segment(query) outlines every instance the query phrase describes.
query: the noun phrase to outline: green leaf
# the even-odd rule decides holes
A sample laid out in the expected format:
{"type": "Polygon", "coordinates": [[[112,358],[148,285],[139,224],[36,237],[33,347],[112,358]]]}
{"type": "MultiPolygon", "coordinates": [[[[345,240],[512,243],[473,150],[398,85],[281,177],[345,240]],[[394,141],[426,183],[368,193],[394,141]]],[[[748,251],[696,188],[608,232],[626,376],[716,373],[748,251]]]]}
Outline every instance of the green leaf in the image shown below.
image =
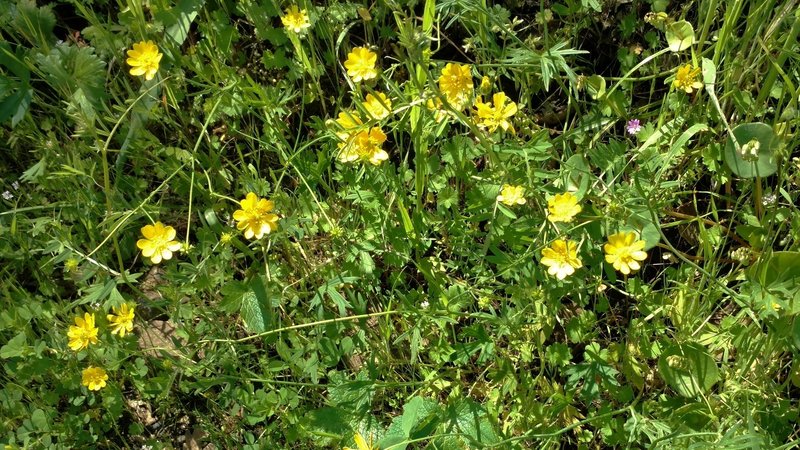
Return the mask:
{"type": "Polygon", "coordinates": [[[33,90],[26,82],[18,87],[15,92],[4,99],[0,103],[0,124],[11,117],[11,125],[13,129],[24,117],[31,103],[33,90]]]}
{"type": "Polygon", "coordinates": [[[733,131],[736,142],[729,135],[726,143],[723,158],[730,169],[735,175],[744,178],[764,177],[774,174],[778,167],[775,153],[780,143],[780,139],[775,134],[770,126],[763,123],[758,122],[738,125],[733,131]]]}
{"type": "Polygon", "coordinates": [[[684,344],[675,344],[667,348],[661,355],[658,362],[659,371],[664,381],[681,396],[693,398],[709,391],[720,379],[716,363],[703,346],[695,343],[688,343],[684,344]]]}
{"type": "Polygon", "coordinates": [[[56,18],[52,11],[52,6],[48,5],[37,7],[35,0],[19,0],[15,8],[12,6],[12,25],[29,43],[35,47],[46,49],[55,42],[55,37],[53,31],[56,22],[56,18]]]}
{"type": "Polygon", "coordinates": [[[105,86],[105,69],[106,63],[94,54],[94,49],[90,47],[79,47],[63,43],[58,45],[45,55],[40,54],[36,56],[37,65],[43,74],[43,78],[66,100],[71,101],[71,107],[80,110],[88,117],[92,119],[96,116],[96,110],[100,108],[103,100],[107,97],[105,86]]]}
{"type": "Polygon", "coordinates": [[[587,91],[593,100],[603,96],[606,92],[606,81],[602,76],[598,75],[593,75],[585,79],[585,86],[587,91]]]}
{"type": "Polygon", "coordinates": [[[483,406],[470,399],[463,399],[458,402],[451,411],[454,415],[458,430],[469,438],[474,443],[492,444],[498,442],[499,438],[494,429],[483,406]]]}
{"type": "Polygon", "coordinates": [[[26,344],[26,336],[24,332],[20,332],[0,348],[0,358],[5,359],[22,356],[25,354],[25,350],[28,346],[26,344]]]}
{"type": "Polygon", "coordinates": [[[167,28],[165,36],[176,48],[181,46],[188,35],[192,23],[197,16],[200,9],[204,4],[206,0],[180,0],[176,6],[165,10],[158,11],[155,15],[156,20],[160,21],[167,28]]]}
{"type": "Polygon", "coordinates": [[[271,321],[271,301],[261,278],[256,276],[248,285],[249,290],[243,293],[241,297],[241,306],[240,313],[247,329],[252,333],[262,333],[269,329],[271,321]]]}
{"type": "Polygon", "coordinates": [[[677,21],[666,26],[665,33],[669,48],[672,52],[678,52],[689,48],[694,42],[694,33],[693,26],[688,21],[677,21]]]}

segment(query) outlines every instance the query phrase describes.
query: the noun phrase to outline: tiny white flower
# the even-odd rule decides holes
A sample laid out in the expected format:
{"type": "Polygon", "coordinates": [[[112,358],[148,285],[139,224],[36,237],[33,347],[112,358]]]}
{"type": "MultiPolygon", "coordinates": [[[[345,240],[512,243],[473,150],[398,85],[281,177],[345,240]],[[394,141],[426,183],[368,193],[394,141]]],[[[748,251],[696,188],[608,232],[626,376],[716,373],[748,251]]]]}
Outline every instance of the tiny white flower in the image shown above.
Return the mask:
{"type": "Polygon", "coordinates": [[[2,197],[6,200],[12,200],[14,197],[12,193],[9,191],[7,190],[2,193],[2,197]]]}

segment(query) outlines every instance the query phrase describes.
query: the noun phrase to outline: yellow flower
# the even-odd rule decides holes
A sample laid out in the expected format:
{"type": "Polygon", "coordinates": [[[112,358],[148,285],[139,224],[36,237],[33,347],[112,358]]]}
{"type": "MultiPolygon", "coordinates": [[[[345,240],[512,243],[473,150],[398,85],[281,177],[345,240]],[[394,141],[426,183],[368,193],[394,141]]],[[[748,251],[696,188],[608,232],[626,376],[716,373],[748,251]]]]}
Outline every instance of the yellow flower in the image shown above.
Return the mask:
{"type": "Polygon", "coordinates": [[[640,261],[647,259],[647,253],[643,250],[646,242],[642,240],[636,240],[636,235],[632,232],[619,232],[608,237],[608,243],[604,244],[605,260],[613,265],[614,269],[619,271],[626,275],[632,272],[640,269],[640,261]]]}
{"type": "Polygon", "coordinates": [[[348,58],[344,63],[348,76],[350,76],[354,82],[371,79],[377,77],[377,71],[375,67],[377,60],[377,55],[365,47],[356,47],[348,54],[348,58]]]}
{"type": "Polygon", "coordinates": [[[160,61],[163,56],[154,42],[149,40],[133,44],[133,49],[127,51],[128,58],[126,62],[131,68],[129,73],[134,76],[139,76],[144,75],[146,80],[152,80],[158,70],[160,61]]]}
{"type": "Polygon", "coordinates": [[[238,222],[237,227],[238,230],[244,230],[244,236],[248,239],[261,239],[264,234],[268,234],[277,229],[278,215],[270,213],[274,208],[274,203],[266,198],[259,198],[255,193],[251,192],[246,195],[246,198],[240,201],[241,209],[237,210],[233,213],[233,218],[238,222]]]}
{"type": "Polygon", "coordinates": [[[357,448],[344,447],[343,450],[374,450],[379,448],[373,445],[371,436],[370,439],[369,444],[360,433],[356,433],[354,437],[356,444],[357,448]]]}
{"type": "Polygon", "coordinates": [[[491,91],[492,85],[491,79],[487,76],[484,75],[481,80],[481,83],[479,89],[482,94],[487,95],[491,91]]]}
{"type": "Polygon", "coordinates": [[[99,390],[106,386],[106,381],[109,378],[106,372],[103,368],[90,366],[82,371],[82,385],[86,386],[90,390],[99,390]]]}
{"type": "Polygon", "coordinates": [[[521,205],[526,203],[526,199],[524,198],[525,192],[525,188],[521,186],[516,186],[512,185],[504,184],[499,195],[497,197],[497,201],[505,204],[509,206],[512,206],[517,204],[521,205]]]}
{"type": "Polygon", "coordinates": [[[343,141],[349,141],[363,125],[363,121],[358,112],[356,111],[343,111],[339,113],[338,118],[334,121],[337,125],[336,137],[343,141]]]}
{"type": "Polygon", "coordinates": [[[112,308],[113,314],[108,314],[106,319],[110,322],[112,330],[112,334],[118,334],[122,337],[124,337],[126,333],[132,332],[133,328],[133,320],[135,316],[134,307],[129,307],[127,302],[118,308],[116,307],[112,308]]]}
{"type": "Polygon", "coordinates": [[[306,9],[300,10],[296,5],[292,5],[285,10],[285,14],[281,17],[281,21],[284,27],[289,31],[296,33],[300,33],[311,26],[309,20],[306,9]]]}
{"type": "Polygon", "coordinates": [[[362,160],[367,161],[374,165],[378,165],[388,159],[388,153],[381,148],[382,144],[386,141],[387,137],[379,127],[374,127],[369,130],[364,130],[359,132],[354,135],[347,141],[339,144],[340,151],[338,156],[339,162],[352,162],[358,160],[362,160]]]}
{"type": "Polygon", "coordinates": [[[369,114],[372,117],[377,120],[381,120],[388,116],[391,112],[392,104],[391,100],[383,93],[377,93],[377,97],[367,93],[366,100],[362,104],[369,114]]]}
{"type": "Polygon", "coordinates": [[[483,103],[481,99],[476,100],[475,108],[475,113],[478,117],[477,125],[482,128],[488,128],[489,132],[494,132],[498,127],[506,131],[510,129],[513,134],[515,131],[513,125],[507,120],[517,112],[517,106],[515,102],[509,100],[507,105],[507,97],[504,92],[494,93],[493,100],[494,106],[488,103],[483,103]]]}
{"type": "Polygon", "coordinates": [[[172,259],[173,253],[181,248],[181,244],[173,239],[177,236],[174,228],[170,226],[164,226],[159,220],[155,224],[142,227],[141,232],[144,238],[137,241],[137,247],[142,250],[142,255],[147,258],[150,258],[153,264],[157,264],[164,260],[172,259]]]}
{"type": "Polygon", "coordinates": [[[79,317],[74,317],[75,325],[70,326],[68,330],[69,346],[72,350],[77,351],[86,348],[91,344],[97,344],[98,342],[97,336],[98,330],[95,326],[95,317],[93,313],[85,313],[83,318],[79,317]]]}
{"type": "Polygon", "coordinates": [[[558,239],[554,241],[549,248],[543,249],[542,254],[541,263],[548,267],[548,274],[556,276],[557,279],[562,280],[575,272],[575,269],[582,267],[582,262],[577,256],[577,245],[573,242],[558,239]]]}
{"type": "Polygon", "coordinates": [[[444,95],[448,103],[454,108],[460,110],[464,108],[469,102],[473,93],[473,83],[469,65],[465,65],[448,63],[442,71],[438,81],[439,89],[444,95]]]}
{"type": "Polygon", "coordinates": [[[570,222],[573,220],[574,216],[581,212],[582,208],[578,203],[577,199],[571,192],[561,194],[557,194],[552,198],[548,200],[548,220],[554,223],[557,222],[570,222]]]}
{"type": "Polygon", "coordinates": [[[435,112],[434,118],[437,123],[442,122],[446,118],[447,118],[450,112],[443,108],[443,104],[439,98],[429,98],[426,102],[426,106],[428,110],[435,112]]]}
{"type": "Polygon", "coordinates": [[[701,69],[690,64],[686,64],[678,68],[673,84],[674,88],[683,90],[687,93],[692,93],[694,89],[701,89],[703,85],[702,81],[697,80],[697,76],[701,73],[701,69]]]}

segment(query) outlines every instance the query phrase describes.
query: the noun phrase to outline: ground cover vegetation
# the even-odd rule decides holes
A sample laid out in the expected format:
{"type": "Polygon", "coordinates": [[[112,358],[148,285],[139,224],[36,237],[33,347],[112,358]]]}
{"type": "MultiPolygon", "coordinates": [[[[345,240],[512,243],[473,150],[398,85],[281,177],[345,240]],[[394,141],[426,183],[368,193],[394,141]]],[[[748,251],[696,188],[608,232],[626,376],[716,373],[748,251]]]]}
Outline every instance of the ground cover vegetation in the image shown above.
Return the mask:
{"type": "Polygon", "coordinates": [[[0,360],[0,440],[7,448],[350,448],[354,449],[795,448],[799,445],[800,303],[798,103],[800,9],[795,0],[556,0],[376,0],[371,2],[242,0],[0,0],[0,360]]]}

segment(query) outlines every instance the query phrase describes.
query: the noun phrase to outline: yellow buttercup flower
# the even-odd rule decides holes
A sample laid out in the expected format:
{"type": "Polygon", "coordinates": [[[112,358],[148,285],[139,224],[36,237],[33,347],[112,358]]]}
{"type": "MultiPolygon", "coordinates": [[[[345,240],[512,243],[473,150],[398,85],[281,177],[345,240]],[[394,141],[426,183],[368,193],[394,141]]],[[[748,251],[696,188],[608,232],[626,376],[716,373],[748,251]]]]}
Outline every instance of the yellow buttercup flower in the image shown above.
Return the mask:
{"type": "Polygon", "coordinates": [[[514,115],[517,111],[517,106],[515,102],[508,100],[505,93],[501,92],[493,94],[493,105],[489,103],[483,103],[481,99],[478,99],[475,104],[475,113],[478,117],[477,125],[482,128],[487,128],[489,132],[494,132],[497,128],[501,128],[505,131],[509,130],[513,133],[515,132],[514,127],[508,119],[514,115]]]}
{"type": "Polygon", "coordinates": [[[264,198],[259,198],[255,193],[251,192],[246,195],[246,198],[240,201],[241,209],[237,210],[233,213],[233,217],[237,222],[237,229],[244,232],[245,239],[261,239],[264,234],[268,234],[277,229],[277,224],[279,217],[271,212],[274,208],[274,202],[264,198]]]}
{"type": "Polygon", "coordinates": [[[357,448],[343,447],[343,450],[375,450],[379,448],[373,445],[372,439],[370,436],[370,440],[368,443],[365,439],[360,433],[356,433],[354,437],[356,444],[357,448]]]}
{"type": "Polygon", "coordinates": [[[391,112],[392,104],[391,100],[383,93],[376,93],[377,97],[367,93],[366,100],[362,104],[370,116],[377,120],[381,120],[389,116],[391,112]]]}
{"type": "Polygon", "coordinates": [[[469,65],[465,65],[448,63],[442,71],[438,81],[439,90],[443,93],[448,103],[454,108],[460,110],[467,106],[472,96],[474,87],[469,65]]]}
{"type": "Polygon", "coordinates": [[[129,73],[134,76],[139,76],[144,75],[147,81],[153,79],[158,70],[160,61],[163,56],[156,45],[153,41],[148,40],[133,44],[133,49],[127,51],[128,58],[126,61],[131,68],[129,73]]]}
{"type": "Polygon", "coordinates": [[[75,325],[70,326],[67,333],[69,340],[68,345],[72,350],[77,351],[86,348],[91,344],[98,344],[98,330],[95,326],[95,317],[93,313],[85,313],[83,318],[79,317],[74,317],[75,325]]]}
{"type": "Polygon", "coordinates": [[[281,18],[281,22],[286,29],[294,33],[300,33],[311,26],[307,12],[305,9],[301,10],[296,5],[292,5],[285,10],[285,14],[281,18]]]}
{"type": "Polygon", "coordinates": [[[99,390],[107,385],[108,376],[105,370],[102,368],[90,366],[82,371],[82,385],[86,386],[90,390],[99,390]]]}
{"type": "Polygon", "coordinates": [[[626,275],[638,270],[642,267],[639,262],[647,259],[647,253],[643,250],[646,242],[642,240],[636,240],[636,234],[632,232],[619,232],[608,237],[608,243],[604,244],[605,259],[608,263],[612,264],[615,270],[619,271],[626,275]]]}
{"type": "Polygon", "coordinates": [[[345,142],[340,143],[338,147],[340,151],[338,156],[339,162],[352,162],[358,160],[362,160],[367,161],[374,165],[378,165],[388,159],[388,153],[382,149],[382,144],[386,141],[387,137],[383,132],[380,127],[373,127],[369,130],[364,130],[357,133],[352,136],[345,142]]]}
{"type": "Polygon", "coordinates": [[[517,186],[506,184],[504,184],[499,195],[497,197],[497,201],[505,204],[509,206],[513,206],[518,204],[521,205],[526,203],[526,199],[524,198],[525,192],[525,188],[521,186],[517,186]]]}
{"type": "Polygon", "coordinates": [[[348,75],[355,82],[359,82],[363,80],[368,80],[377,77],[377,71],[375,67],[377,60],[377,55],[365,47],[356,47],[348,54],[348,58],[344,63],[348,75]]]}
{"type": "Polygon", "coordinates": [[[164,260],[172,259],[173,253],[181,248],[181,243],[173,239],[177,236],[174,228],[170,226],[164,226],[159,220],[155,224],[142,227],[141,232],[144,238],[137,241],[137,247],[142,250],[142,255],[147,258],[150,258],[153,264],[157,264],[164,260]]]}
{"type": "Polygon", "coordinates": [[[132,332],[133,328],[133,320],[135,316],[134,309],[135,307],[129,305],[126,303],[117,308],[117,307],[112,308],[113,314],[108,314],[107,317],[112,329],[112,334],[118,334],[122,337],[124,337],[126,333],[132,332]]]}
{"type": "Polygon", "coordinates": [[[577,245],[573,242],[558,239],[554,241],[549,248],[543,249],[542,254],[541,263],[548,267],[548,274],[556,276],[557,279],[562,280],[575,272],[575,269],[582,267],[582,262],[577,256],[577,245]]]}
{"type": "Polygon", "coordinates": [[[356,111],[343,111],[338,114],[338,118],[334,121],[338,127],[336,134],[339,139],[346,141],[355,135],[363,126],[363,121],[358,112],[356,111]]]}
{"type": "Polygon", "coordinates": [[[678,69],[673,83],[673,87],[684,91],[687,93],[692,93],[694,89],[701,89],[703,85],[702,81],[697,80],[697,76],[701,73],[701,69],[699,67],[695,67],[690,64],[687,64],[682,66],[678,69]]]}
{"type": "Polygon", "coordinates": [[[574,216],[581,212],[582,208],[578,203],[577,198],[570,191],[562,194],[556,194],[555,196],[548,200],[548,212],[547,219],[552,222],[570,222],[573,220],[574,216]]]}

